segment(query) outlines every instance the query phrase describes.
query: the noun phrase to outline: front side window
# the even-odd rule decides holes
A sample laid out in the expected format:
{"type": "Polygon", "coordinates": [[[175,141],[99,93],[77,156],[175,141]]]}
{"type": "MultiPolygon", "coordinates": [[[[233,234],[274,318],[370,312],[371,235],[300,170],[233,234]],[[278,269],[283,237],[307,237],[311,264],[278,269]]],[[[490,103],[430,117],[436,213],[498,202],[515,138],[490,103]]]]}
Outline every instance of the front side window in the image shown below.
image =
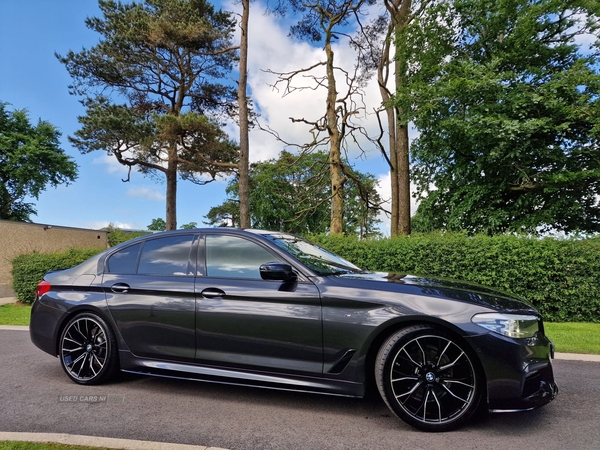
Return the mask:
{"type": "Polygon", "coordinates": [[[360,268],[339,256],[334,254],[307,241],[290,235],[265,236],[270,239],[277,245],[288,253],[296,258],[308,267],[320,275],[324,276],[356,273],[363,272],[360,268]]]}
{"type": "Polygon", "coordinates": [[[192,247],[193,235],[182,235],[180,236],[172,236],[149,240],[145,242],[139,262],[138,274],[145,274],[175,276],[184,276],[191,274],[189,265],[190,259],[190,252],[192,247]]]}
{"type": "Polygon", "coordinates": [[[242,278],[261,279],[259,269],[262,264],[273,262],[280,262],[280,259],[259,245],[240,237],[222,235],[224,236],[206,235],[206,264],[207,276],[212,277],[242,278]]]}

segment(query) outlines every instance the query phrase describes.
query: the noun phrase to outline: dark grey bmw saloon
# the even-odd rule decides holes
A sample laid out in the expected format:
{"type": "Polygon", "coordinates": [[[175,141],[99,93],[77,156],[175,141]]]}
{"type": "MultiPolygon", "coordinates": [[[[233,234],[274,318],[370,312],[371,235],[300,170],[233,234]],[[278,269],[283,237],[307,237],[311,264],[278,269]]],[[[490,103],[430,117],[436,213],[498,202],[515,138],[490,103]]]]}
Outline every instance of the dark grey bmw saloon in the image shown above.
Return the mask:
{"type": "Polygon", "coordinates": [[[389,408],[406,423],[425,431],[446,431],[464,424],[480,407],[495,411],[524,411],[549,403],[557,393],[552,370],[553,344],[544,334],[543,322],[537,311],[525,303],[489,289],[457,282],[405,275],[368,272],[301,238],[278,232],[218,228],[164,232],[135,239],[108,250],[71,269],[47,273],[38,286],[29,329],[34,345],[58,358],[67,375],[78,384],[96,384],[109,380],[117,371],[330,394],[362,397],[369,382],[374,382],[389,408]]]}

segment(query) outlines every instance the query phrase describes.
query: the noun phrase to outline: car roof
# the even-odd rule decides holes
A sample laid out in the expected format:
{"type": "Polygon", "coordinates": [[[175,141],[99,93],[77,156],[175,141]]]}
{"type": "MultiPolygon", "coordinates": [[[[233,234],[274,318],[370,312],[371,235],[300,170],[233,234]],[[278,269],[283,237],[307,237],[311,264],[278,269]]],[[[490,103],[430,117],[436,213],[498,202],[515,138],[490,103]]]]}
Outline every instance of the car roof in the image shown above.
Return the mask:
{"type": "Polygon", "coordinates": [[[209,233],[222,232],[232,234],[237,234],[246,235],[250,234],[262,236],[269,236],[277,238],[284,238],[299,239],[298,236],[288,233],[280,231],[272,231],[260,229],[244,229],[228,227],[204,227],[206,228],[183,229],[163,231],[154,233],[140,237],[140,240],[144,240],[144,238],[150,238],[154,236],[161,235],[189,233],[209,233]]]}

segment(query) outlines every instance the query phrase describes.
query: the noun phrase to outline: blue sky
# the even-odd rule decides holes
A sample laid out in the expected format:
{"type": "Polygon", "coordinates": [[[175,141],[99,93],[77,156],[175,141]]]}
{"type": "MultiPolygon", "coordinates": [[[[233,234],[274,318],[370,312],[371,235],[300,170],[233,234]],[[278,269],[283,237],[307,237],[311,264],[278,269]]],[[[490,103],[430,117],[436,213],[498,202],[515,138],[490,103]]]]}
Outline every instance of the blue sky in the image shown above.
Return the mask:
{"type": "MultiPolygon", "coordinates": [[[[72,185],[46,189],[36,203],[37,216],[32,216],[33,222],[87,228],[99,228],[111,223],[128,228],[145,229],[153,218],[164,217],[164,184],[133,171],[129,184],[120,180],[126,177],[126,169],[118,165],[114,159],[101,152],[82,155],[66,139],[78,129],[77,116],[84,112],[77,97],[69,95],[67,87],[71,80],[64,66],[58,62],[54,54],[91,47],[98,42],[98,35],[85,27],[85,17],[100,15],[96,0],[32,0],[14,1],[0,0],[0,101],[10,103],[9,109],[27,109],[32,122],[42,119],[50,122],[62,132],[62,148],[79,164],[79,177],[72,185]]],[[[321,56],[321,49],[302,43],[289,41],[286,29],[273,18],[262,15],[260,11],[251,18],[249,82],[262,115],[261,120],[298,143],[306,137],[306,131],[290,123],[289,117],[311,114],[323,104],[317,95],[288,96],[284,99],[268,85],[273,81],[263,69],[284,70],[300,67],[304,61],[313,62],[321,56]]],[[[200,186],[182,181],[178,184],[178,225],[196,221],[200,226],[210,207],[220,204],[225,197],[226,180],[200,186]]],[[[376,150],[372,149],[364,156],[353,160],[359,170],[372,173],[382,179],[382,196],[389,191],[386,165],[376,150]]],[[[251,132],[251,159],[260,160],[276,157],[282,146],[265,133],[251,132]]],[[[339,58],[351,60],[351,51],[345,45],[338,50],[339,58]]],[[[374,89],[367,97],[378,103],[374,89]]],[[[228,131],[235,139],[237,131],[232,127],[228,131]]],[[[259,3],[253,3],[255,11],[259,10],[259,3]]]]}

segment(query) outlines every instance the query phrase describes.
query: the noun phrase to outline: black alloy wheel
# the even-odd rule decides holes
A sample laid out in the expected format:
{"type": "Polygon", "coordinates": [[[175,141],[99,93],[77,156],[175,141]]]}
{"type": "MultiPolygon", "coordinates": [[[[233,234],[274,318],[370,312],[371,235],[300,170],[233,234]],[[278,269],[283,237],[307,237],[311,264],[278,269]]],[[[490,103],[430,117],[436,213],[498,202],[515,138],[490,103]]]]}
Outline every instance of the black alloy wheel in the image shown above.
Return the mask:
{"type": "Polygon", "coordinates": [[[480,402],[483,383],[474,359],[466,345],[446,331],[425,325],[416,325],[400,330],[389,338],[380,349],[376,361],[375,372],[378,389],[389,408],[401,419],[412,426],[425,431],[448,431],[463,425],[478,407],[480,402]]]}
{"type": "Polygon", "coordinates": [[[59,357],[63,368],[69,377],[78,384],[90,385],[102,383],[112,377],[118,368],[118,354],[116,342],[113,332],[103,319],[94,313],[82,313],[71,319],[64,328],[60,340],[59,357]]]}

